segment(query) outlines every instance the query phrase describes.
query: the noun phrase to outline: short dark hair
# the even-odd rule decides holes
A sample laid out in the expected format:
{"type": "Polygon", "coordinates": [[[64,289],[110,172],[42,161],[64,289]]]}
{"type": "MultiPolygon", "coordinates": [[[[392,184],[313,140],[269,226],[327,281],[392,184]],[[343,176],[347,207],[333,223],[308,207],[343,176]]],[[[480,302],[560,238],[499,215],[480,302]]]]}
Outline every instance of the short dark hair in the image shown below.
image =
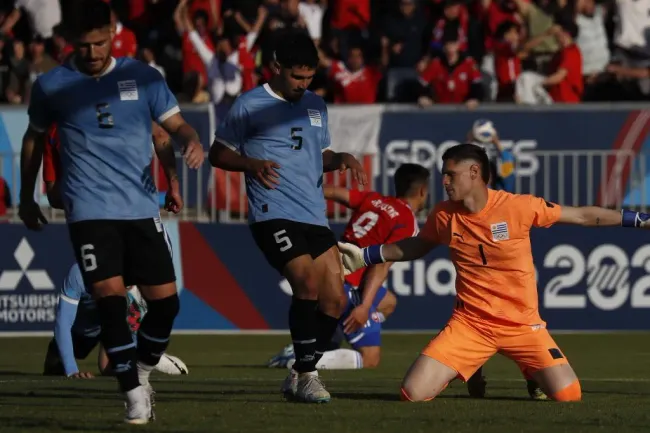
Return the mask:
{"type": "Polygon", "coordinates": [[[511,20],[505,20],[498,26],[495,33],[495,37],[500,40],[504,38],[507,33],[514,29],[519,29],[519,25],[515,22],[511,20]]]}
{"type": "Polygon", "coordinates": [[[276,61],[284,68],[291,68],[295,66],[299,67],[304,66],[315,69],[318,65],[319,61],[319,55],[313,41],[307,32],[293,29],[283,31],[277,38],[274,52],[276,61]]]}
{"type": "Polygon", "coordinates": [[[79,37],[89,32],[107,27],[111,25],[111,9],[109,4],[103,0],[86,0],[77,3],[74,19],[74,23],[70,29],[75,37],[79,37]]]}
{"type": "Polygon", "coordinates": [[[413,186],[425,184],[429,181],[430,174],[429,170],[422,166],[422,165],[410,163],[406,163],[399,166],[395,173],[394,178],[395,191],[397,197],[404,197],[408,195],[413,186]]]}
{"type": "Polygon", "coordinates": [[[477,162],[480,166],[481,172],[481,177],[487,185],[490,179],[490,164],[489,159],[485,150],[483,147],[469,143],[463,143],[447,149],[444,153],[442,157],[443,162],[450,160],[457,163],[459,162],[468,160],[477,162]]]}
{"type": "Polygon", "coordinates": [[[556,24],[559,25],[562,30],[570,35],[572,39],[576,39],[579,33],[579,28],[577,24],[573,20],[568,18],[564,16],[559,16],[561,17],[556,18],[556,24]]]}

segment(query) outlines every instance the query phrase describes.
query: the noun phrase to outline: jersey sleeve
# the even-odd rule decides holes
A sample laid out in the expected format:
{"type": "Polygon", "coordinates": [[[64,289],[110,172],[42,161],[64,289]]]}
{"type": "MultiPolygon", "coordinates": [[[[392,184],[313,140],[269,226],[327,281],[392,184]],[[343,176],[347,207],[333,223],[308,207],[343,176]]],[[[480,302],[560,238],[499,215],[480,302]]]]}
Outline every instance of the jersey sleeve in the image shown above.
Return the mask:
{"type": "Polygon", "coordinates": [[[373,193],[370,191],[361,191],[355,189],[349,190],[349,207],[353,209],[358,209],[366,199],[366,198],[373,193]]]}
{"type": "Polygon", "coordinates": [[[547,228],[558,222],[561,216],[561,206],[555,203],[550,202],[538,197],[532,196],[528,196],[528,205],[527,210],[529,209],[532,214],[532,226],[547,228]]]}
{"type": "Polygon", "coordinates": [[[147,76],[146,87],[147,98],[151,114],[151,118],[156,120],[160,124],[175,114],[179,113],[180,109],[176,98],[169,88],[163,76],[158,70],[147,65],[143,65],[143,70],[147,76]]]}
{"type": "Polygon", "coordinates": [[[41,80],[37,79],[32,87],[28,110],[29,121],[31,128],[39,132],[45,132],[49,126],[53,123],[53,117],[50,108],[46,93],[42,87],[41,80]]]}
{"type": "Polygon", "coordinates": [[[71,268],[60,289],[60,301],[66,302],[74,305],[78,304],[85,290],[85,284],[84,284],[79,265],[75,263],[71,268]]]}
{"type": "Polygon", "coordinates": [[[322,116],[323,116],[322,121],[323,132],[322,137],[321,150],[324,151],[330,148],[331,144],[331,140],[329,131],[328,120],[328,113],[327,106],[323,103],[323,107],[322,116]]]}
{"type": "Polygon", "coordinates": [[[78,305],[67,302],[61,299],[57,307],[56,317],[55,321],[54,332],[55,339],[59,353],[67,377],[79,371],[74,354],[74,345],[72,339],[72,329],[76,316],[78,305]]]}
{"type": "Polygon", "coordinates": [[[216,131],[215,140],[219,142],[234,151],[240,153],[245,143],[249,121],[249,115],[240,97],[235,102],[228,112],[216,131]]]}
{"type": "Polygon", "coordinates": [[[406,214],[400,213],[400,217],[399,219],[392,228],[390,233],[385,243],[392,243],[411,237],[417,236],[419,232],[419,228],[415,216],[411,214],[406,214]]]}

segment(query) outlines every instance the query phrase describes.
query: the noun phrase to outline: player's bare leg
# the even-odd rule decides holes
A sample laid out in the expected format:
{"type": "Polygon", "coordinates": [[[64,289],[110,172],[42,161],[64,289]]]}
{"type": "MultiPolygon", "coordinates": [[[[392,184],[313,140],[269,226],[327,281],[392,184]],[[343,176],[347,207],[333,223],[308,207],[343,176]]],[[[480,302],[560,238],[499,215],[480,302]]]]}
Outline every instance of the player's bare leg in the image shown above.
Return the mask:
{"type": "Polygon", "coordinates": [[[362,359],[363,368],[376,368],[379,366],[381,358],[381,346],[369,346],[367,347],[362,347],[358,349],[361,355],[362,359]]]}
{"type": "Polygon", "coordinates": [[[457,377],[458,373],[454,370],[438,361],[425,355],[420,355],[411,366],[407,372],[402,384],[401,391],[402,399],[413,402],[427,401],[434,398],[447,387],[448,383],[457,377]]]}
{"type": "Polygon", "coordinates": [[[317,274],[313,260],[310,255],[302,255],[291,260],[284,267],[283,274],[289,282],[293,292],[292,302],[289,312],[289,324],[296,360],[288,376],[283,383],[282,390],[286,397],[293,397],[306,402],[326,402],[331,398],[320,382],[316,369],[316,355],[319,324],[317,315],[319,287],[317,274]]]}
{"type": "Polygon", "coordinates": [[[562,364],[546,368],[536,371],[531,374],[533,378],[539,385],[541,389],[545,392],[547,396],[556,401],[581,401],[581,390],[580,383],[577,376],[572,368],[569,364],[562,364]]]}
{"type": "Polygon", "coordinates": [[[126,408],[127,412],[125,421],[132,424],[144,424],[149,421],[152,413],[149,393],[140,384],[136,365],[137,361],[137,353],[126,318],[127,305],[125,284],[121,276],[116,276],[92,284],[92,292],[96,300],[100,321],[101,328],[100,339],[112,366],[116,377],[120,385],[121,390],[126,396],[126,408]]]}
{"type": "Polygon", "coordinates": [[[180,305],[175,281],[165,284],[152,286],[140,285],[138,287],[142,296],[147,302],[147,311],[138,330],[137,339],[137,372],[140,383],[147,389],[153,402],[154,393],[149,381],[149,377],[165,352],[169,343],[169,339],[175,318],[179,311],[180,305]]]}

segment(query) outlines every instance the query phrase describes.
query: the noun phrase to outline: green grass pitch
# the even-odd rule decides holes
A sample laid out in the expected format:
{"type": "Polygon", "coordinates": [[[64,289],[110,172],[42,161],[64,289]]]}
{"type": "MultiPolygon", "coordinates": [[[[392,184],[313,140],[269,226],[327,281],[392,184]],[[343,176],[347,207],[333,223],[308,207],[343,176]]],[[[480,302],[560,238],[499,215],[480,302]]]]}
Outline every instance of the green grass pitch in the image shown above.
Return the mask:
{"type": "MultiPolygon", "coordinates": [[[[0,338],[0,433],[19,433],[68,431],[85,432],[142,431],[153,432],[272,432],[337,433],[496,432],[500,433],[521,432],[650,432],[650,335],[642,333],[624,334],[587,334],[554,336],[582,380],[583,402],[568,404],[529,401],[523,380],[514,364],[499,355],[487,364],[488,397],[481,400],[469,399],[463,383],[455,381],[434,401],[418,404],[399,402],[399,381],[414,358],[431,336],[424,334],[396,334],[384,336],[382,365],[376,370],[326,371],[320,373],[334,398],[329,405],[310,405],[285,402],[278,391],[286,371],[262,367],[263,363],[287,342],[288,336],[220,335],[174,336],[168,353],[181,357],[190,369],[190,375],[172,377],[154,373],[153,383],[157,391],[156,422],[145,426],[122,425],[123,408],[114,379],[102,378],[86,381],[39,376],[48,338],[0,338]]],[[[95,372],[97,359],[94,352],[81,366],[95,372]]]]}

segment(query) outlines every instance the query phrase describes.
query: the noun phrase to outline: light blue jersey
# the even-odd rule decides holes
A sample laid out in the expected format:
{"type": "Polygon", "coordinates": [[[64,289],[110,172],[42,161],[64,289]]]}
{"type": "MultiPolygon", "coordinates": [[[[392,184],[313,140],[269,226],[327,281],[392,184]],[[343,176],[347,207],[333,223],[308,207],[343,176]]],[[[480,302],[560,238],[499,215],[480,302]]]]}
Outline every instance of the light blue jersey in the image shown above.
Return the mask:
{"type": "Polygon", "coordinates": [[[328,227],[325,201],[322,190],[323,174],[322,152],[330,146],[327,108],[322,98],[308,90],[298,102],[288,102],[273,92],[269,85],[265,84],[239,96],[216,132],[216,140],[233,150],[250,158],[274,161],[282,167],[278,169],[279,185],[274,189],[267,189],[254,178],[247,176],[246,183],[249,206],[249,223],[280,219],[328,227]]]}
{"type": "Polygon", "coordinates": [[[62,285],[59,289],[59,311],[63,305],[63,315],[68,317],[60,317],[57,311],[57,322],[62,319],[72,322],[71,331],[78,335],[91,336],[98,336],[101,328],[96,304],[91,295],[87,290],[83,280],[79,265],[75,263],[71,268],[62,285]],[[67,308],[64,304],[69,304],[75,308],[67,308]]]}
{"type": "Polygon", "coordinates": [[[153,218],[159,216],[158,196],[151,172],[153,150],[151,138],[151,120],[163,121],[180,111],[177,102],[159,71],[144,63],[128,58],[111,59],[111,65],[101,77],[90,77],[77,70],[71,61],[40,76],[33,85],[29,108],[30,125],[36,130],[44,131],[53,123],[57,123],[61,144],[62,194],[68,222],[103,219],[127,220],[153,218]]]}

